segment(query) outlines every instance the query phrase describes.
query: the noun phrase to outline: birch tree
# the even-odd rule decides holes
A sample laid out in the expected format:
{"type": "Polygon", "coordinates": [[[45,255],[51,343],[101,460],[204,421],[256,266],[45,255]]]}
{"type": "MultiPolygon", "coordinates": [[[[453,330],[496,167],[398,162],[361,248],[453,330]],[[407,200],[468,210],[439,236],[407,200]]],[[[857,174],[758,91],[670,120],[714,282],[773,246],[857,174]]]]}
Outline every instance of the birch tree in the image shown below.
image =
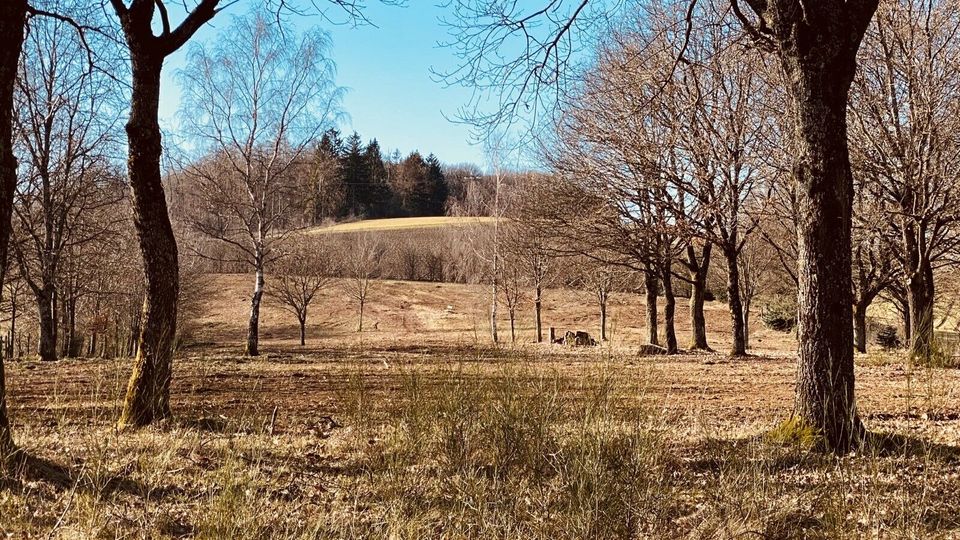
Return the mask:
{"type": "Polygon", "coordinates": [[[236,19],[210,48],[195,45],[190,52],[187,68],[179,73],[183,83],[182,116],[188,127],[187,132],[200,140],[207,157],[185,167],[185,174],[192,180],[199,199],[205,203],[194,220],[196,231],[228,244],[253,271],[254,283],[251,297],[245,353],[251,356],[259,355],[259,320],[265,280],[265,268],[275,257],[274,246],[288,231],[286,220],[299,213],[297,165],[308,154],[316,137],[328,127],[336,112],[342,91],[333,84],[334,65],[328,56],[329,36],[315,29],[299,35],[289,29],[281,29],[272,14],[261,10],[236,19]]]}

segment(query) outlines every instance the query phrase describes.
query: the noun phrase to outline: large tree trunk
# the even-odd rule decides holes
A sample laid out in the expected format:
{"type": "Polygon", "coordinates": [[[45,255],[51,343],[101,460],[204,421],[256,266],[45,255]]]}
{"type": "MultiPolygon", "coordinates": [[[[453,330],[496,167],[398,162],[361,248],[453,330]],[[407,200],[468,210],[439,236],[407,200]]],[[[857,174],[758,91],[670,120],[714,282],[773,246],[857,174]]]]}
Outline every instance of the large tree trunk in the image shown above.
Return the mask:
{"type": "Polygon", "coordinates": [[[657,276],[652,268],[648,266],[644,273],[645,294],[646,306],[645,304],[648,335],[648,343],[652,345],[659,345],[658,328],[658,307],[657,302],[658,284],[658,280],[657,276]]]}
{"type": "Polygon", "coordinates": [[[144,264],[146,292],[137,353],[119,422],[120,426],[143,426],[170,416],[169,390],[176,333],[179,269],[177,247],[167,210],[165,195],[161,180],[160,161],[162,147],[158,116],[160,81],[163,57],[151,49],[152,41],[148,39],[146,45],[131,41],[132,89],[130,117],[126,127],[129,147],[128,172],[131,186],[134,220],[144,264]]]}
{"type": "Polygon", "coordinates": [[[690,348],[694,350],[711,350],[708,343],[704,308],[708,274],[712,248],[712,244],[707,243],[703,248],[702,254],[698,261],[695,249],[692,245],[687,247],[687,267],[689,271],[689,278],[691,285],[691,293],[689,301],[691,320],[692,341],[690,348]]]}
{"type": "Polygon", "coordinates": [[[55,294],[53,286],[49,285],[42,288],[36,294],[39,324],[39,336],[37,353],[39,361],[51,362],[57,360],[57,332],[58,326],[54,307],[55,301],[55,294]]]}
{"type": "Polygon", "coordinates": [[[258,263],[256,268],[255,287],[251,299],[251,310],[248,325],[248,329],[245,353],[248,356],[259,356],[259,328],[260,310],[264,288],[264,275],[262,263],[258,263]]]}
{"type": "Polygon", "coordinates": [[[661,273],[661,282],[663,287],[664,297],[664,322],[666,346],[666,350],[667,354],[675,354],[679,352],[678,342],[675,327],[675,316],[676,302],[674,293],[672,287],[672,271],[671,264],[668,260],[663,266],[661,273]]]}
{"type": "Polygon", "coordinates": [[[734,248],[723,249],[724,256],[727,264],[727,287],[728,305],[731,318],[732,341],[731,356],[737,357],[746,356],[746,332],[743,306],[741,296],[740,273],[739,267],[738,254],[734,248]]]}
{"type": "Polygon", "coordinates": [[[755,3],[767,11],[765,19],[774,23],[773,33],[787,80],[787,96],[793,122],[794,174],[798,207],[798,308],[799,364],[795,413],[822,436],[826,448],[843,454],[861,442],[864,429],[858,415],[855,401],[852,322],[851,221],[853,187],[847,142],[846,113],[849,89],[855,72],[857,48],[876,6],[876,0],[841,1],[833,0],[801,10],[799,3],[755,3]]]}
{"type": "MultiPolygon", "coordinates": [[[[5,44],[0,50],[0,285],[4,282],[8,257],[8,242],[11,230],[11,221],[14,193],[17,180],[17,165],[13,150],[13,138],[12,133],[14,113],[13,93],[24,34],[27,4],[26,0],[7,0],[0,3],[0,35],[4,36],[5,44]]],[[[7,410],[3,358],[0,354],[0,468],[5,468],[6,463],[15,450],[7,410]]]]}
{"type": "Polygon", "coordinates": [[[543,339],[542,316],[542,287],[537,284],[535,292],[535,303],[534,301],[535,313],[536,343],[542,343],[543,339]]]}
{"type": "Polygon", "coordinates": [[[907,297],[909,309],[910,329],[909,345],[911,358],[922,363],[928,363],[934,350],[934,283],[932,267],[928,258],[921,255],[918,259],[917,267],[907,282],[907,297]]]}
{"type": "Polygon", "coordinates": [[[854,311],[854,344],[856,351],[863,353],[867,353],[867,335],[866,314],[869,302],[860,301],[855,304],[854,311]]]}

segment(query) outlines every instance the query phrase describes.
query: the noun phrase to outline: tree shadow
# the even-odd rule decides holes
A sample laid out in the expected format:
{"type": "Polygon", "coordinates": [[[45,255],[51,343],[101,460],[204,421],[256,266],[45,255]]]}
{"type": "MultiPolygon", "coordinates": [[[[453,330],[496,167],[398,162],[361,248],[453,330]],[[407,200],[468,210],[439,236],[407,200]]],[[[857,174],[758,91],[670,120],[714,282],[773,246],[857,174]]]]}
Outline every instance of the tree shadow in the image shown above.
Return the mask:
{"type": "Polygon", "coordinates": [[[833,462],[837,459],[884,458],[922,459],[945,465],[954,465],[960,462],[960,447],[943,444],[920,438],[894,433],[884,433],[867,431],[860,445],[854,453],[838,456],[817,446],[805,448],[801,446],[771,441],[765,433],[730,439],[711,438],[686,448],[694,457],[684,463],[683,468],[694,473],[702,473],[737,470],[762,466],[765,471],[774,474],[800,466],[818,467],[833,462]]]}
{"type": "Polygon", "coordinates": [[[874,455],[878,457],[931,458],[935,461],[949,464],[960,463],[960,447],[937,443],[925,439],[894,433],[869,432],[868,430],[859,453],[863,454],[874,455]]]}
{"type": "Polygon", "coordinates": [[[140,482],[130,478],[124,473],[112,474],[96,482],[87,475],[83,466],[73,467],[63,465],[20,449],[8,458],[7,470],[0,478],[0,490],[25,490],[25,483],[40,482],[47,484],[60,491],[73,491],[103,497],[118,493],[123,493],[143,497],[164,497],[170,490],[164,489],[152,489],[140,482]]]}

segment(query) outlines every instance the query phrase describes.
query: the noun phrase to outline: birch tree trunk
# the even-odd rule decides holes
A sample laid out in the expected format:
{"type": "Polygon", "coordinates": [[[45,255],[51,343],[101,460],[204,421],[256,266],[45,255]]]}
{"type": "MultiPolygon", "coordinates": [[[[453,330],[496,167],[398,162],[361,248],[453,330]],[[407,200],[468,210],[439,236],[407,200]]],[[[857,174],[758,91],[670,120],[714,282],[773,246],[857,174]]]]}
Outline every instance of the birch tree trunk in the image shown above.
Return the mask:
{"type": "Polygon", "coordinates": [[[259,328],[260,310],[264,289],[264,272],[262,258],[258,260],[255,271],[255,285],[253,293],[251,297],[251,310],[248,325],[248,332],[245,353],[248,356],[259,356],[259,328]]]}

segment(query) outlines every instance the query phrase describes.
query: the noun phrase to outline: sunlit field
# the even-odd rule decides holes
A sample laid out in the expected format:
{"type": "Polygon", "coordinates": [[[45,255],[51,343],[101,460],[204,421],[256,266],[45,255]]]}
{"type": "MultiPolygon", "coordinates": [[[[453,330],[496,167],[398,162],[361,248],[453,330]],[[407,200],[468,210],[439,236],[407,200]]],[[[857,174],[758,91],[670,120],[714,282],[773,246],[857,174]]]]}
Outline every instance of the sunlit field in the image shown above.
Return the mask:
{"type": "MultiPolygon", "coordinates": [[[[392,282],[371,313],[382,325],[359,336],[350,325],[352,312],[336,310],[313,328],[306,348],[288,342],[295,332],[275,306],[265,306],[265,356],[244,359],[230,343],[243,331],[217,300],[201,314],[206,339],[223,344],[191,346],[178,354],[172,391],[175,417],[155,427],[119,434],[114,428],[129,362],[124,360],[66,360],[54,365],[23,361],[8,365],[11,411],[27,459],[0,495],[1,531],[12,537],[383,538],[586,538],[687,537],[737,538],[952,537],[960,533],[960,371],[905,366],[897,352],[872,353],[856,359],[861,413],[872,434],[863,451],[839,459],[810,449],[811,435],[782,422],[791,416],[795,367],[791,335],[759,330],[769,353],[732,361],[715,354],[644,357],[622,344],[586,349],[531,343],[528,324],[518,344],[491,348],[479,327],[474,338],[470,317],[436,322],[428,315],[473,309],[481,289],[466,286],[392,282]],[[424,313],[401,316],[391,310],[405,297],[418,299],[424,313]]],[[[558,302],[551,319],[566,327],[592,318],[574,299],[558,302]]],[[[636,296],[623,294],[613,313],[615,343],[621,326],[643,307],[636,296]]],[[[216,283],[240,309],[241,280],[224,275],[216,283]]],[[[708,304],[712,334],[723,341],[722,305],[708,304]]]]}

